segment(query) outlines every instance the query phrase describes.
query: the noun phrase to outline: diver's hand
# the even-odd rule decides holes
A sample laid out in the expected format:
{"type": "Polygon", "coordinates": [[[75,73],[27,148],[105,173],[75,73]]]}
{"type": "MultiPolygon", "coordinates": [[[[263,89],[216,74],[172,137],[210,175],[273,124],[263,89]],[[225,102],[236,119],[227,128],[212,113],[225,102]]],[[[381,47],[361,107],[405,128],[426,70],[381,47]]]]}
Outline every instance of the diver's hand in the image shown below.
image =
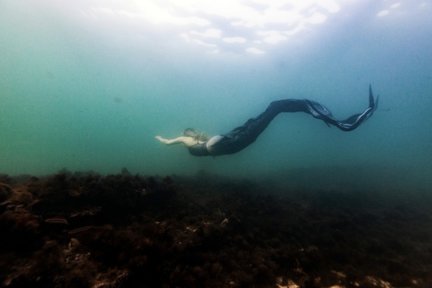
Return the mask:
{"type": "Polygon", "coordinates": [[[168,140],[169,139],[166,139],[160,136],[155,136],[155,140],[156,139],[162,143],[167,144],[168,140]]]}

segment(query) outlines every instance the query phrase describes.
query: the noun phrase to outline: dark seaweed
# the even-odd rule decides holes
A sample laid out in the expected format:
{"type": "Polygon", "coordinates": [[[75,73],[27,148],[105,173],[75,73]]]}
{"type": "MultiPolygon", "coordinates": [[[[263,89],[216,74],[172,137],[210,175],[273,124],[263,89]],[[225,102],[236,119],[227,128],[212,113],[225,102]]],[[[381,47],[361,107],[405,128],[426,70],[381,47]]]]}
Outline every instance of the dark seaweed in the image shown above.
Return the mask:
{"type": "Polygon", "coordinates": [[[396,198],[376,191],[365,191],[357,194],[343,191],[303,191],[290,189],[268,183],[224,178],[202,172],[194,177],[148,177],[132,175],[125,169],[118,175],[100,175],[96,173],[73,173],[66,171],[47,177],[11,177],[1,174],[0,195],[2,202],[0,206],[0,283],[5,287],[276,287],[328,287],[335,285],[342,287],[430,287],[432,280],[432,216],[430,196],[419,199],[400,196],[396,198]]]}

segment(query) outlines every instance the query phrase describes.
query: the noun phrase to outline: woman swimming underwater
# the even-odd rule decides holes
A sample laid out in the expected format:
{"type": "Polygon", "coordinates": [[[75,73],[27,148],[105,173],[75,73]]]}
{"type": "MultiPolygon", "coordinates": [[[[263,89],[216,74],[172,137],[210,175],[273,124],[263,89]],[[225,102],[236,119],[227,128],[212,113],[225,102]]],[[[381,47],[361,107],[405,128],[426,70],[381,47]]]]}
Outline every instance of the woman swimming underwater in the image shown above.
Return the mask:
{"type": "Polygon", "coordinates": [[[225,134],[208,137],[198,132],[191,128],[186,129],[182,136],[172,139],[167,139],[160,136],[154,137],[161,142],[168,145],[181,143],[185,145],[191,154],[197,156],[216,156],[235,153],[240,151],[253,143],[269,124],[279,113],[286,112],[305,112],[317,119],[323,120],[328,126],[333,125],[344,131],[350,131],[355,129],[373,114],[377,107],[378,99],[374,99],[371,86],[369,86],[369,107],[361,113],[353,115],[345,120],[341,121],[335,119],[330,111],[324,106],[314,101],[305,99],[287,99],[275,101],[270,104],[265,111],[255,118],[252,118],[242,125],[225,134]]]}

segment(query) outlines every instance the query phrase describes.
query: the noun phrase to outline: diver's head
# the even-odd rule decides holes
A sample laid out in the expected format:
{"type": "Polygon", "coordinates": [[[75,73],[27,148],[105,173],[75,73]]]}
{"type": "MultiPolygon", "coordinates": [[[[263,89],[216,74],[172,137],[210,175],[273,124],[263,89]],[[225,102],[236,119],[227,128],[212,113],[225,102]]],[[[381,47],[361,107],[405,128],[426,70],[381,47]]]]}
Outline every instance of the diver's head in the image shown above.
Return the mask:
{"type": "Polygon", "coordinates": [[[183,131],[183,135],[188,137],[192,137],[194,138],[198,136],[199,134],[195,129],[191,128],[187,128],[183,131]]]}
{"type": "Polygon", "coordinates": [[[199,132],[196,130],[192,128],[187,128],[183,131],[183,135],[189,137],[191,137],[199,141],[206,141],[208,140],[208,136],[203,133],[199,132]]]}

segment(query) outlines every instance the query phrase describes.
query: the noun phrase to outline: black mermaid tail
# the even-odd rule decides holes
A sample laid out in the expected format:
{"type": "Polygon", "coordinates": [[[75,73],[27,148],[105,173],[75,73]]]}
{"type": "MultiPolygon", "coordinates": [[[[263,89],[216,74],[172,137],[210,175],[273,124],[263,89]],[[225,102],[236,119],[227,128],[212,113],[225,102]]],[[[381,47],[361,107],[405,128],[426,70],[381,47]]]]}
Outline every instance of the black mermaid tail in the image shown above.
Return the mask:
{"type": "Polygon", "coordinates": [[[322,105],[314,101],[304,100],[308,102],[308,111],[304,111],[310,114],[314,117],[322,120],[329,124],[333,125],[340,129],[344,131],[350,131],[356,129],[359,125],[372,116],[378,105],[378,96],[375,101],[373,94],[371,86],[369,86],[369,107],[361,113],[355,114],[346,119],[342,121],[336,120],[328,109],[322,105]]]}
{"type": "Polygon", "coordinates": [[[256,139],[279,113],[286,112],[304,112],[309,114],[318,119],[322,120],[328,125],[333,125],[344,131],[350,131],[355,129],[372,115],[376,109],[378,104],[378,98],[374,99],[371,86],[369,86],[369,106],[361,113],[353,115],[342,121],[335,119],[329,109],[317,102],[305,99],[301,100],[297,99],[290,99],[280,100],[272,102],[264,112],[255,118],[251,118],[241,126],[237,127],[226,134],[221,135],[223,138],[211,146],[211,155],[218,155],[235,153],[245,148],[256,140],[256,139]]]}

